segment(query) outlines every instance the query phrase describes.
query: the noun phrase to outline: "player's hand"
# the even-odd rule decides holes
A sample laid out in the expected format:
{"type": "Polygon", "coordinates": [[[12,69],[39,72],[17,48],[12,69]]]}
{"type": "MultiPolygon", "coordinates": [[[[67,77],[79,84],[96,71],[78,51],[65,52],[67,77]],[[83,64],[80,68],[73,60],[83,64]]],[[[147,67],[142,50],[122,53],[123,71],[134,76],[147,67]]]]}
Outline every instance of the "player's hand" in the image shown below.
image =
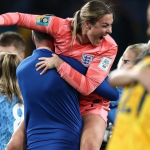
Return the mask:
{"type": "Polygon", "coordinates": [[[36,67],[39,67],[35,70],[38,71],[41,69],[43,69],[41,73],[39,74],[42,75],[49,69],[53,69],[54,68],[58,69],[60,66],[64,61],[63,60],[59,58],[60,57],[55,54],[52,54],[52,57],[41,57],[38,59],[42,61],[38,63],[37,62],[36,67]]]}
{"type": "Polygon", "coordinates": [[[26,150],[26,144],[22,139],[24,138],[19,139],[19,137],[17,140],[13,138],[11,138],[11,139],[7,145],[8,146],[4,149],[7,150],[26,150]]]}

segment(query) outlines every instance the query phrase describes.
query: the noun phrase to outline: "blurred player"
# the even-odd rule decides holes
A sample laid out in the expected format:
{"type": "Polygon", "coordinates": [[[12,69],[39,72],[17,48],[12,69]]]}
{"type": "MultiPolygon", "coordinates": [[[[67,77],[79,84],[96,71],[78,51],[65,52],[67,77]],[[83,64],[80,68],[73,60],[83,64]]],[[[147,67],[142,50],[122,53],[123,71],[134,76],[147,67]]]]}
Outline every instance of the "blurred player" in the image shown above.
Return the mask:
{"type": "MultiPolygon", "coordinates": [[[[134,63],[135,59],[143,52],[148,50],[149,49],[149,45],[146,43],[137,43],[139,44],[135,44],[128,46],[120,59],[118,65],[118,69],[122,69],[131,67],[134,63]]],[[[116,101],[112,101],[110,104],[110,109],[111,109],[108,114],[108,120],[112,123],[114,124],[117,113],[117,107],[120,100],[120,98],[116,101]]],[[[121,87],[117,87],[118,90],[120,94],[121,97],[123,89],[122,87],[121,87]]]]}
{"type": "Polygon", "coordinates": [[[150,127],[149,129],[150,124],[148,120],[149,120],[150,116],[149,112],[150,102],[150,82],[149,78],[150,74],[150,48],[149,50],[144,52],[139,56],[138,60],[143,59],[131,68],[127,69],[116,70],[111,73],[110,76],[110,83],[114,86],[124,86],[124,91],[120,101],[116,120],[114,128],[113,134],[108,144],[107,150],[114,150],[118,149],[125,150],[134,150],[132,149],[140,150],[144,149],[145,150],[149,150],[150,148],[150,127]],[[121,138],[121,143],[120,141],[121,138]]]}

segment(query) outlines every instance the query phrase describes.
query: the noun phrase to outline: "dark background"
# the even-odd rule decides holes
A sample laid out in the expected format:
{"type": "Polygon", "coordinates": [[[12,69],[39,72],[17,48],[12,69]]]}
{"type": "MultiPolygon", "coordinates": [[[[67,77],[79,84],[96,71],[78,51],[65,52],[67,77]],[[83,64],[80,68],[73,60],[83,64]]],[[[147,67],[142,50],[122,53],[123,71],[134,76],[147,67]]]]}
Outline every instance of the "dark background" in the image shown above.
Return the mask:
{"type": "MultiPolygon", "coordinates": [[[[107,4],[111,4],[115,13],[115,19],[113,25],[113,29],[112,27],[113,32],[111,35],[117,43],[119,47],[118,49],[118,53],[113,66],[112,70],[116,68],[118,60],[128,45],[138,43],[142,43],[142,42],[146,43],[148,40],[148,38],[146,34],[147,25],[146,14],[148,2],[148,0],[104,0],[107,4]]],[[[6,13],[9,12],[20,12],[24,13],[41,14],[39,15],[48,14],[53,14],[59,17],[65,18],[68,17],[72,17],[77,10],[81,8],[83,4],[84,4],[89,1],[87,0],[1,0],[0,5],[0,14],[6,13]]],[[[19,32],[24,38],[26,42],[27,46],[26,53],[26,57],[30,55],[35,47],[32,43],[31,38],[31,31],[26,29],[17,27],[16,26],[13,26],[9,27],[0,27],[0,33],[1,33],[5,31],[11,30],[19,32]]]]}

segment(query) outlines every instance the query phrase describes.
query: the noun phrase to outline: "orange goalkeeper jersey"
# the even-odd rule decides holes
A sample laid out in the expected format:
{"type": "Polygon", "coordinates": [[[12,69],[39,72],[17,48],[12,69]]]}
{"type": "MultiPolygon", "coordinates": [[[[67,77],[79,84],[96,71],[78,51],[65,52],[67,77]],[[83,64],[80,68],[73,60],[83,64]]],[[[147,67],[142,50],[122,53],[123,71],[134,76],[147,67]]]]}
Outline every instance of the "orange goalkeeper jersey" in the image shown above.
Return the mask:
{"type": "Polygon", "coordinates": [[[62,19],[57,17],[51,16],[42,16],[34,15],[19,13],[5,13],[7,14],[0,15],[0,25],[3,26],[11,25],[15,25],[23,27],[30,29],[36,30],[47,33],[54,37],[55,41],[54,43],[56,48],[55,51],[58,54],[63,54],[61,55],[72,57],[76,59],[81,62],[84,66],[88,67],[88,70],[85,76],[81,74],[66,63],[64,62],[60,67],[58,71],[62,78],[63,78],[83,95],[87,95],[93,92],[96,88],[105,78],[108,74],[111,67],[114,61],[117,51],[117,45],[113,39],[108,35],[107,36],[103,38],[102,42],[96,47],[91,44],[87,45],[81,45],[77,44],[75,39],[73,46],[73,47],[70,46],[72,36],[71,27],[72,18],[62,19]]]}

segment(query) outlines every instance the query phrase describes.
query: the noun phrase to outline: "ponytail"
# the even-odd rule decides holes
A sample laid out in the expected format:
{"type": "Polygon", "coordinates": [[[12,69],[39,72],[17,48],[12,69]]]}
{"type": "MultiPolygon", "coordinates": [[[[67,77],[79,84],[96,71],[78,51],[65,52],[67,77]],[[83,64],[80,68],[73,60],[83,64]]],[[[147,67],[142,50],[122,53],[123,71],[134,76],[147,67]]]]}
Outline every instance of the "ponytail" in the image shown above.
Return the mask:
{"type": "Polygon", "coordinates": [[[81,25],[79,26],[80,12],[80,10],[79,10],[75,13],[74,17],[74,21],[73,19],[71,26],[72,28],[72,37],[71,46],[72,46],[76,35],[79,29],[80,26],[81,28],[81,25]]]}
{"type": "Polygon", "coordinates": [[[19,58],[16,54],[14,54],[6,52],[1,52],[0,55],[0,76],[1,74],[0,79],[1,79],[0,82],[0,96],[2,92],[4,94],[5,94],[7,98],[10,102],[11,104],[13,100],[14,95],[15,96],[17,96],[19,103],[23,103],[23,102],[21,94],[18,83],[16,74],[16,70],[18,66],[19,65],[21,60],[19,58]]]}

